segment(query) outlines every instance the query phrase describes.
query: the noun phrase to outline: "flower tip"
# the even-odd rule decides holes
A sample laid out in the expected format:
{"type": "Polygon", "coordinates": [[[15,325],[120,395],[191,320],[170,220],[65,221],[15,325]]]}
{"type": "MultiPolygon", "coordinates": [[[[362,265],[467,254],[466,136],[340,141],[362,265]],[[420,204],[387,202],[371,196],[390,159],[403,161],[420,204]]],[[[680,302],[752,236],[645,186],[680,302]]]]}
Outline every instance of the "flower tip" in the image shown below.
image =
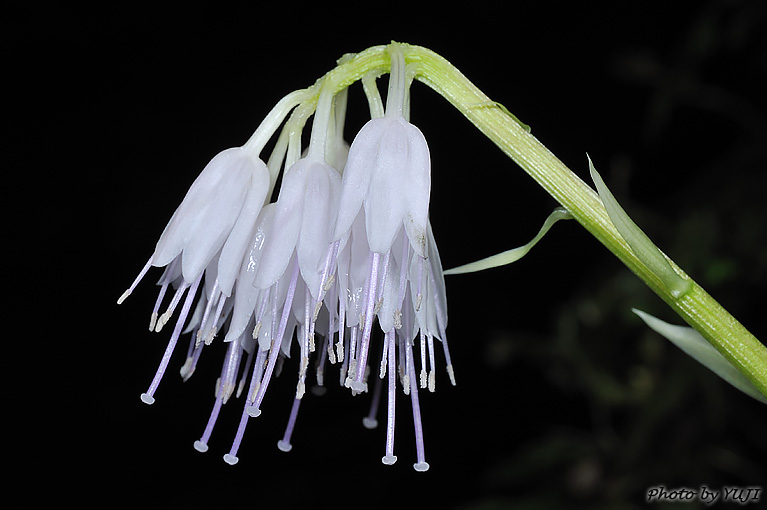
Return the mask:
{"type": "Polygon", "coordinates": [[[361,393],[367,392],[368,388],[366,383],[354,380],[348,383],[349,388],[352,390],[353,395],[361,393]]]}
{"type": "Polygon", "coordinates": [[[154,331],[156,327],[158,318],[158,316],[157,312],[153,312],[150,318],[149,331],[154,331]]]}
{"type": "Polygon", "coordinates": [[[207,452],[208,448],[207,444],[197,439],[194,443],[194,448],[199,452],[203,453],[207,452]]]}
{"type": "Polygon", "coordinates": [[[378,422],[375,418],[367,417],[363,417],[362,422],[364,427],[371,430],[377,428],[378,424],[378,422]]]}
{"type": "Polygon", "coordinates": [[[233,465],[237,464],[239,458],[235,456],[228,453],[223,456],[224,461],[228,464],[233,466],[233,465]]]}
{"type": "Polygon", "coordinates": [[[180,374],[183,380],[183,381],[187,381],[191,376],[195,369],[194,364],[194,358],[190,356],[186,358],[184,365],[180,368],[180,374]]]}
{"type": "Polygon", "coordinates": [[[292,448],[292,445],[287,441],[283,440],[279,440],[277,444],[278,447],[281,451],[286,452],[290,452],[292,448]]]}
{"type": "Polygon", "coordinates": [[[296,397],[295,398],[299,400],[303,398],[306,389],[304,381],[299,381],[297,385],[296,393],[296,397]]]}
{"type": "Polygon", "coordinates": [[[456,383],[455,376],[452,364],[448,364],[446,368],[447,371],[452,385],[456,387],[456,383]]]}
{"type": "Polygon", "coordinates": [[[382,458],[382,463],[386,465],[392,465],[396,462],[397,458],[397,456],[393,455],[387,455],[382,458]]]}
{"type": "Polygon", "coordinates": [[[151,405],[155,402],[155,399],[150,395],[146,393],[142,393],[140,397],[142,401],[146,404],[151,405]]]}
{"type": "Polygon", "coordinates": [[[413,465],[414,469],[419,472],[423,472],[428,471],[429,467],[430,467],[428,463],[426,462],[418,462],[413,465]]]}
{"type": "Polygon", "coordinates": [[[118,305],[122,304],[125,300],[131,293],[131,289],[127,289],[118,299],[117,302],[118,305]]]}
{"type": "Polygon", "coordinates": [[[155,331],[155,332],[159,333],[167,322],[169,321],[171,316],[172,310],[170,310],[159,316],[160,317],[156,320],[155,331]]]}

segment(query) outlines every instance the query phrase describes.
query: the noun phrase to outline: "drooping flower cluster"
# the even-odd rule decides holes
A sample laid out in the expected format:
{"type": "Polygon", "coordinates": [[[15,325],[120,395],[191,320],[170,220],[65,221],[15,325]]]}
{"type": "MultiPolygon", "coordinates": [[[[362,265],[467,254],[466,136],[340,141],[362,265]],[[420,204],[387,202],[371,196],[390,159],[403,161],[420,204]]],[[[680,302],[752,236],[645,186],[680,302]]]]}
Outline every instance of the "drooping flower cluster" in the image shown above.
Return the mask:
{"type": "MultiPolygon", "coordinates": [[[[198,176],[162,234],[149,261],[118,303],[129,295],[151,267],[165,267],[158,283],[160,290],[150,321],[150,330],[160,331],[180,307],[171,337],[154,378],[141,399],[151,405],[181,334],[192,334],[180,374],[185,381],[193,374],[202,351],[217,337],[223,337],[227,349],[210,418],[195,448],[204,453],[222,405],[234,394],[245,397],[242,418],[226,462],[233,465],[249,418],[259,416],[267,388],[280,359],[291,356],[293,342],[297,343],[299,368],[295,399],[285,435],[277,446],[289,451],[292,431],[307,383],[310,361],[314,357],[316,384],[323,387],[326,363],[340,366],[339,381],[354,394],[368,392],[368,379],[379,376],[387,393],[387,437],[384,464],[394,464],[394,423],[397,379],[412,401],[417,451],[416,470],[427,470],[417,388],[435,390],[435,338],[442,343],[449,379],[455,384],[446,338],[447,310],[442,268],[428,218],[430,187],[430,160],[428,146],[421,132],[406,119],[409,82],[403,52],[392,44],[390,80],[385,112],[380,112],[362,128],[349,148],[342,138],[346,90],[337,93],[324,84],[289,95],[275,107],[250,140],[241,147],[228,149],[215,156],[198,176]],[[302,152],[300,124],[316,87],[320,88],[308,150],[302,152]],[[258,155],[291,111],[267,164],[258,155]],[[268,203],[282,168],[282,179],[277,201],[268,203]],[[168,296],[171,300],[163,313],[159,313],[168,296]]],[[[373,414],[364,420],[365,426],[376,426],[373,414]]]]}

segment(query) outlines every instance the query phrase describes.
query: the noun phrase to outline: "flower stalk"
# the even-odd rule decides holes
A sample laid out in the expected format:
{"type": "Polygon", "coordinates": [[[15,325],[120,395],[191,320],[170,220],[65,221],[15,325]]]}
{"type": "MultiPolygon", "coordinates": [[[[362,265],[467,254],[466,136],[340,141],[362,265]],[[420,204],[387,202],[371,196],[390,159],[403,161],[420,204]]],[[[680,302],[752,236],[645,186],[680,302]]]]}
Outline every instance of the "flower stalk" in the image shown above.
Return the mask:
{"type": "MultiPolygon", "coordinates": [[[[686,322],[695,329],[756,386],[762,394],[767,395],[767,348],[711,296],[675,263],[664,255],[674,272],[689,285],[680,293],[667,287],[662,278],[638,257],[616,228],[598,194],[531,134],[529,129],[499,104],[488,97],[443,57],[426,48],[403,44],[406,63],[416,65],[415,79],[427,85],[445,98],[568,211],[570,215],[640,278],[686,322]]],[[[386,46],[377,46],[366,50],[331,72],[333,81],[345,85],[376,69],[387,71],[386,46]]]]}

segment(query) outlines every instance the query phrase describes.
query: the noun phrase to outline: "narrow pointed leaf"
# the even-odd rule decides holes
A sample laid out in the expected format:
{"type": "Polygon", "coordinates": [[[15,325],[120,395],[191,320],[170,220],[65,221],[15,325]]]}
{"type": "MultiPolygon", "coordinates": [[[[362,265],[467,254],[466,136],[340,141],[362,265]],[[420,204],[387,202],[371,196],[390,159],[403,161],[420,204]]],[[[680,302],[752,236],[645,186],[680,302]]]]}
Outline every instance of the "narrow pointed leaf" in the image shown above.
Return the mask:
{"type": "Polygon", "coordinates": [[[555,223],[560,220],[573,218],[569,212],[563,208],[556,208],[547,218],[539,232],[531,241],[524,245],[474,262],[453,268],[444,271],[444,275],[449,275],[470,273],[501,266],[515,262],[520,259],[530,251],[544,236],[555,223]]]}
{"type": "Polygon", "coordinates": [[[665,322],[645,312],[636,309],[632,309],[649,327],[669,340],[687,354],[739,390],[761,402],[767,404],[767,398],[733,365],[695,330],[689,327],[673,325],[665,322]]]}
{"type": "Polygon", "coordinates": [[[596,186],[600,198],[607,211],[610,220],[634,253],[655,275],[659,277],[670,291],[674,297],[678,298],[684,295],[689,289],[691,285],[689,281],[682,278],[674,271],[663,254],[644,232],[639,228],[618,203],[595,168],[590,158],[587,155],[591,177],[596,186]]]}

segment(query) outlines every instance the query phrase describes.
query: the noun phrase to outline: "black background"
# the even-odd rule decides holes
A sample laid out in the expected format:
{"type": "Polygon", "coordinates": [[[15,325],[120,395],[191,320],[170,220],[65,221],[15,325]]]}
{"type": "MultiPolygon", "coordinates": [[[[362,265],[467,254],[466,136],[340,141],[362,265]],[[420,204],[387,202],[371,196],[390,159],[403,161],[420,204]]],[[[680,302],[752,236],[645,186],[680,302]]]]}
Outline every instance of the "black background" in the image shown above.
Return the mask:
{"type": "MultiPolygon", "coordinates": [[[[704,2],[477,2],[423,10],[415,4],[235,3],[145,4],[115,2],[93,5],[9,3],[3,26],[6,95],[8,288],[7,322],[15,325],[6,341],[6,456],[13,484],[34,499],[93,507],[138,504],[151,508],[297,507],[500,508],[636,508],[649,487],[765,486],[767,408],[733,390],[641,324],[629,309],[637,306],[674,323],[680,320],[576,223],[560,223],[522,262],[476,275],[448,277],[449,339],[459,386],[451,387],[444,372],[438,373],[436,394],[421,394],[429,472],[414,473],[415,450],[407,400],[399,400],[395,466],[382,466],[385,432],[360,426],[369,402],[333,386],[324,398],[306,398],[288,454],[276,449],[290,411],[293,365],[271,386],[260,418],[251,421],[235,468],[224,463],[240,414],[238,402],[225,407],[205,456],[191,448],[206,424],[221,358],[211,351],[197,375],[184,385],[174,373],[183,361],[176,355],[151,407],[139,401],[161,357],[168,335],[150,334],[145,327],[155,297],[154,272],[120,308],[114,303],[150,255],[165,223],[204,164],[221,149],[242,144],[277,100],[290,91],[313,84],[341,55],[394,40],[427,46],[447,58],[484,91],[532,127],[533,134],[584,179],[587,151],[623,205],[659,246],[761,339],[766,339],[767,225],[767,24],[763,1],[715,0],[704,2]]],[[[449,105],[422,84],[413,85],[411,119],[426,135],[433,158],[431,220],[446,268],[527,243],[556,203],[449,105]]],[[[349,141],[364,121],[367,107],[358,84],[350,97],[349,141]]]]}

